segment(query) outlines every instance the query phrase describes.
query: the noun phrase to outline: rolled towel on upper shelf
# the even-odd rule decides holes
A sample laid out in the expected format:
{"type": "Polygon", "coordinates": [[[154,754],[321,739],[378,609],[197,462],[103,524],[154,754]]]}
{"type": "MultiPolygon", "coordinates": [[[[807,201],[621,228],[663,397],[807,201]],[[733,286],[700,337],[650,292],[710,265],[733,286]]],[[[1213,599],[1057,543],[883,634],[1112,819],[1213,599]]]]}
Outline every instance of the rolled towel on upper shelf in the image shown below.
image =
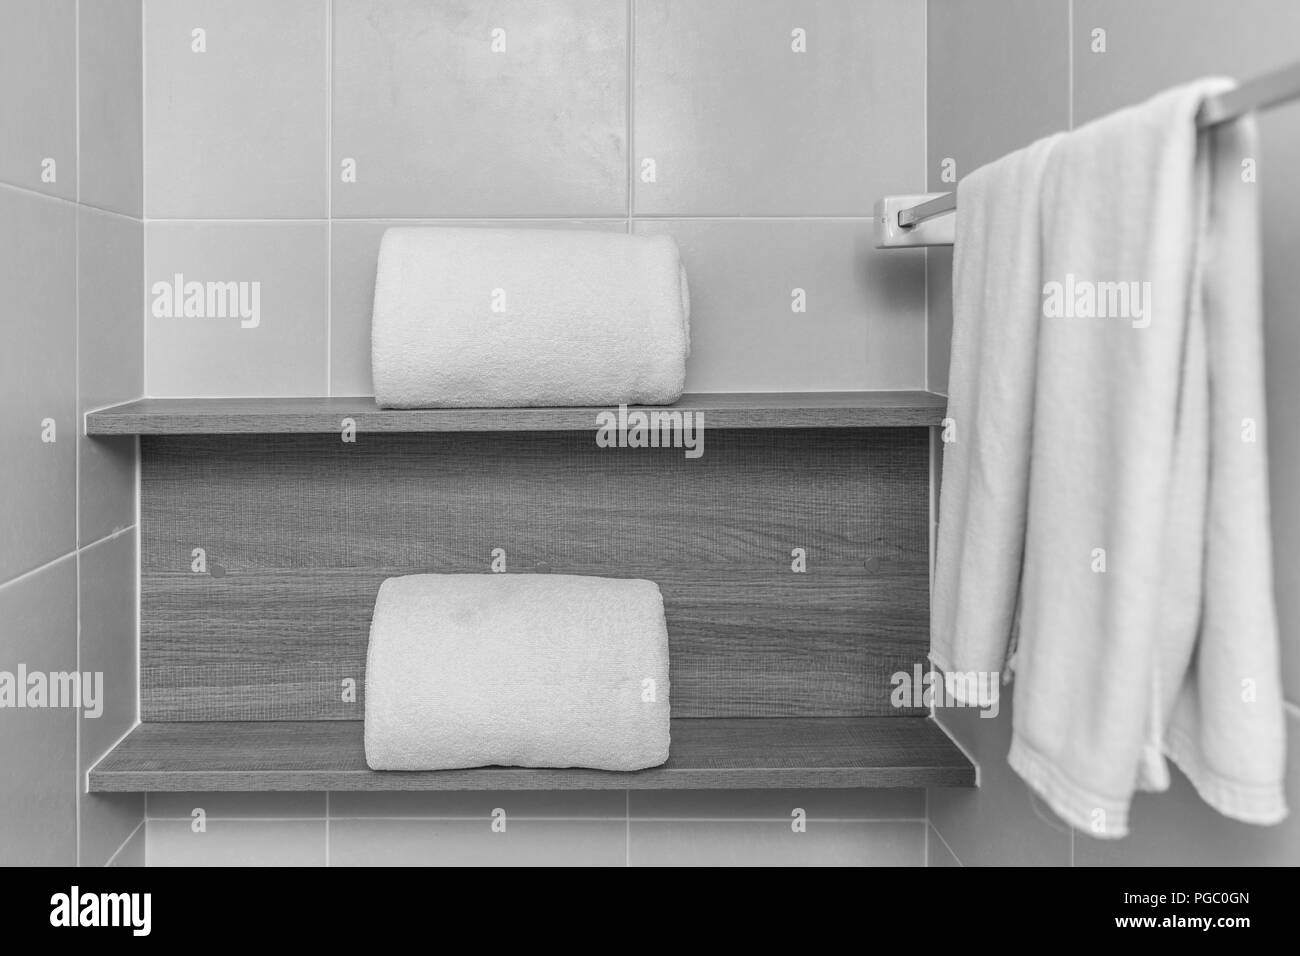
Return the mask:
{"type": "Polygon", "coordinates": [[[372,324],[372,370],[376,402],[384,408],[557,406],[570,405],[671,404],[682,396],[689,345],[689,293],[677,246],[673,238],[566,229],[522,229],[398,227],[385,231],[379,252],[372,324]]]}
{"type": "Polygon", "coordinates": [[[366,665],[364,742],[367,765],[374,770],[441,770],[495,765],[542,768],[577,767],[630,772],[660,765],[668,759],[670,737],[668,640],[661,593],[653,581],[570,575],[483,573],[412,575],[385,579],[376,598],[366,665]]]}

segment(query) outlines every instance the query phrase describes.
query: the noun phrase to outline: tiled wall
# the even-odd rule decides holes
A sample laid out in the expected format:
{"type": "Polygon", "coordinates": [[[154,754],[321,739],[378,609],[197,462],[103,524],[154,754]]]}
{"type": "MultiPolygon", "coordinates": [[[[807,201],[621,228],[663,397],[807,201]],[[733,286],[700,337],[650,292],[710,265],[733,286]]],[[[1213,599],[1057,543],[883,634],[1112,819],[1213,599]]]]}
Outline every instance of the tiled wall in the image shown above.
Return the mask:
{"type": "Polygon", "coordinates": [[[143,859],[143,799],[135,795],[86,795],[83,775],[137,720],[136,449],[134,440],[99,441],[82,436],[82,412],[142,394],[143,210],[141,196],[141,14],[138,0],[0,0],[0,117],[0,273],[4,342],[0,350],[0,489],[0,671],[103,673],[104,713],[95,719],[73,709],[6,709],[0,723],[0,864],[102,864],[143,859]]]}
{"type": "Polygon", "coordinates": [[[916,866],[924,862],[926,833],[924,793],[918,790],[872,791],[635,792],[615,791],[543,792],[260,794],[150,794],[148,798],[148,865],[611,865],[867,865],[916,866]],[[803,809],[807,825],[796,827],[794,810],[803,809]]]}
{"type": "MultiPolygon", "coordinates": [[[[179,319],[146,311],[146,394],[158,396],[370,394],[369,324],[376,254],[383,229],[392,222],[457,222],[670,233],[681,245],[691,284],[693,347],[687,389],[701,391],[920,387],[925,380],[924,255],[918,251],[878,253],[872,248],[871,208],[878,193],[919,191],[924,175],[924,0],[280,0],[144,0],[146,280],[261,281],[263,318],[255,329],[233,320],[179,319]],[[805,289],[807,312],[791,311],[793,289],[805,289]]],[[[147,852],[150,863],[729,863],[923,863],[926,835],[923,792],[630,793],[149,795],[147,852]],[[492,832],[491,813],[506,810],[507,832],[492,832]],[[807,812],[806,833],[791,829],[796,807],[807,812]]]]}
{"type": "Polygon", "coordinates": [[[262,282],[262,321],[252,329],[235,320],[146,315],[146,394],[161,396],[370,394],[369,323],[377,245],[387,223],[459,221],[665,232],[679,239],[691,283],[694,343],[686,387],[698,391],[921,387],[925,378],[924,253],[873,250],[869,215],[877,194],[918,190],[924,177],[924,0],[438,0],[145,0],[146,279],[262,282]],[[807,311],[792,311],[794,289],[804,289],[807,311]]]}
{"type": "MultiPolygon", "coordinates": [[[[1137,796],[1128,840],[1103,842],[1068,830],[1035,800],[1006,764],[1011,711],[989,721],[953,709],[941,718],[981,765],[980,791],[934,791],[930,798],[930,862],[974,864],[1029,863],[1096,865],[1161,864],[1178,865],[1294,863],[1300,848],[1300,594],[1293,585],[1300,577],[1300,431],[1292,422],[1300,391],[1293,369],[1300,354],[1300,277],[1293,260],[1300,243],[1300,190],[1291,171],[1300,165],[1300,111],[1290,106],[1260,116],[1262,149],[1258,164],[1262,206],[1274,553],[1289,719],[1289,820],[1276,828],[1260,828],[1232,822],[1208,810],[1179,772],[1170,793],[1137,796]]],[[[1300,5],[1285,0],[929,0],[929,186],[937,191],[952,188],[938,176],[943,159],[955,159],[959,176],[1044,134],[1077,125],[1178,82],[1217,72],[1247,79],[1296,60],[1300,5]],[[1092,53],[1090,40],[1094,29],[1106,30],[1106,53],[1092,53]]],[[[929,250],[930,385],[945,389],[947,344],[951,326],[951,250],[929,250]]]]}

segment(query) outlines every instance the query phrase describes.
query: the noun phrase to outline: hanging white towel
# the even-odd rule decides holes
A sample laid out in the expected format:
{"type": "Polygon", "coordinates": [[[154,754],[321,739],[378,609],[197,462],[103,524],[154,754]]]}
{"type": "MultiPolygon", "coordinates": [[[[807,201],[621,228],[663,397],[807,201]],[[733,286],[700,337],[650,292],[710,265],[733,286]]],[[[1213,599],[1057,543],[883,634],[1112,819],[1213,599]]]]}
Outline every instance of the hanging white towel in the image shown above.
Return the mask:
{"type": "MultiPolygon", "coordinates": [[[[946,673],[1002,674],[1013,627],[1023,555],[1029,474],[1029,456],[1039,312],[1040,183],[1057,136],[1052,136],[969,173],[959,184],[953,271],[954,295],[948,409],[943,431],[944,449],[932,620],[931,662],[946,673]]],[[[966,700],[962,681],[949,684],[957,699],[989,706],[996,701],[999,680],[972,680],[969,686],[985,688],[986,700],[966,700]]]]}
{"type": "MultiPolygon", "coordinates": [[[[1283,818],[1284,728],[1270,562],[1256,187],[1240,178],[1241,159],[1255,156],[1253,123],[1245,119],[1198,134],[1194,117],[1204,97],[1231,87],[1229,80],[1207,80],[1176,89],[1083,127],[1052,144],[1042,182],[1036,349],[1031,436],[1028,444],[982,477],[991,485],[1028,463],[1029,480],[1018,619],[1011,766],[1068,822],[1100,838],[1125,836],[1133,791],[1168,787],[1163,754],[1173,756],[1207,802],[1230,817],[1267,824],[1283,818]]],[[[934,618],[958,625],[935,635],[936,659],[958,671],[988,665],[997,655],[967,640],[959,583],[943,551],[967,533],[959,516],[948,526],[948,470],[990,441],[984,431],[999,413],[993,408],[945,451],[934,618]]],[[[954,273],[954,302],[961,302],[979,276],[954,273]]],[[[1007,602],[1005,574],[990,583],[1007,602]]],[[[988,251],[994,275],[1008,266],[988,251]]],[[[963,194],[961,219],[973,210],[963,194]]]]}

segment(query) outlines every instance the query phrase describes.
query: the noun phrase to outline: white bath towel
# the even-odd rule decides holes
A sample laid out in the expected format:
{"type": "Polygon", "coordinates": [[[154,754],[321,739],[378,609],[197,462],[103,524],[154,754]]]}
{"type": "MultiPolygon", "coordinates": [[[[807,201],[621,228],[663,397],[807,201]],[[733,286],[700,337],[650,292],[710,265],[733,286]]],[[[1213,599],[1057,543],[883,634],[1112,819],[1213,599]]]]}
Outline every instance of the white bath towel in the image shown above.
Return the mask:
{"type": "MultiPolygon", "coordinates": [[[[1002,675],[1017,604],[1027,513],[1030,445],[1040,303],[1040,183],[1056,137],[1049,137],[970,173],[959,182],[953,269],[954,296],[948,408],[943,430],[944,452],[931,626],[931,661],[946,673],[1002,675]]],[[[998,678],[970,684],[985,689],[981,705],[997,702],[998,678]]],[[[953,683],[954,693],[961,698],[963,683],[953,683]]]]}
{"type": "Polygon", "coordinates": [[[374,770],[437,770],[497,765],[527,767],[575,767],[627,771],[657,766],[667,760],[670,742],[668,641],[661,594],[654,582],[568,575],[490,574],[422,574],[386,579],[375,602],[366,667],[364,740],[367,764],[374,770]]]}
{"type": "Polygon", "coordinates": [[[372,371],[377,404],[389,408],[671,404],[682,395],[689,344],[689,293],[676,242],[669,237],[562,229],[404,228],[387,229],[379,253],[372,323],[372,371]]]}
{"type": "MultiPolygon", "coordinates": [[[[1283,818],[1284,726],[1272,589],[1268,519],[1255,185],[1241,181],[1241,160],[1255,156],[1249,119],[1197,134],[1194,115],[1205,96],[1231,86],[1226,80],[1192,83],[1083,127],[1052,144],[1042,182],[1038,326],[1031,440],[1018,457],[1029,456],[1029,485],[1013,667],[1016,681],[1010,763],[1063,819],[1097,837],[1125,836],[1132,793],[1169,785],[1163,754],[1173,756],[1207,802],[1226,815],[1261,825],[1283,818]]],[[[988,645],[967,645],[966,619],[949,605],[968,584],[936,571],[935,620],[956,622],[953,631],[934,634],[937,657],[957,671],[987,666],[997,656],[988,645]]],[[[947,527],[948,467],[989,439],[978,419],[968,446],[948,445],[940,510],[940,555],[966,532],[959,526],[947,527]]],[[[971,276],[955,275],[955,302],[969,294],[971,276]]],[[[988,250],[991,275],[1007,266],[988,250]]]]}

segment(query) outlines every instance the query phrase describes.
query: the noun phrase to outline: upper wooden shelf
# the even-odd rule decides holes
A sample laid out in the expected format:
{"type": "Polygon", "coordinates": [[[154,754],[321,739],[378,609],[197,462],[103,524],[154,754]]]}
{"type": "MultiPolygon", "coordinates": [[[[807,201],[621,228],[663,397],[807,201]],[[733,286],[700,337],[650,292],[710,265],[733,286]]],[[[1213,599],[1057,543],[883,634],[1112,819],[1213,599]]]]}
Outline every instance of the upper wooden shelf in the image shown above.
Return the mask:
{"type": "MultiPolygon", "coordinates": [[[[459,432],[464,431],[550,431],[595,430],[598,413],[606,408],[578,407],[381,410],[371,398],[198,398],[194,399],[142,399],[87,413],[86,430],[89,435],[140,435],[337,433],[346,417],[353,420],[359,433],[459,432]]],[[[665,409],[703,413],[705,428],[726,429],[897,427],[940,425],[948,401],[944,395],[925,391],[860,391],[852,392],[687,394],[673,406],[632,406],[644,410],[665,409]]]]}
{"type": "Polygon", "coordinates": [[[618,789],[870,788],[875,787],[975,786],[975,767],[935,722],[925,717],[856,718],[705,718],[672,720],[670,758],[664,766],[636,772],[495,767],[445,771],[371,772],[364,760],[363,721],[155,722],[140,724],[89,772],[89,790],[96,792],[176,791],[539,790],[618,789]]]}

